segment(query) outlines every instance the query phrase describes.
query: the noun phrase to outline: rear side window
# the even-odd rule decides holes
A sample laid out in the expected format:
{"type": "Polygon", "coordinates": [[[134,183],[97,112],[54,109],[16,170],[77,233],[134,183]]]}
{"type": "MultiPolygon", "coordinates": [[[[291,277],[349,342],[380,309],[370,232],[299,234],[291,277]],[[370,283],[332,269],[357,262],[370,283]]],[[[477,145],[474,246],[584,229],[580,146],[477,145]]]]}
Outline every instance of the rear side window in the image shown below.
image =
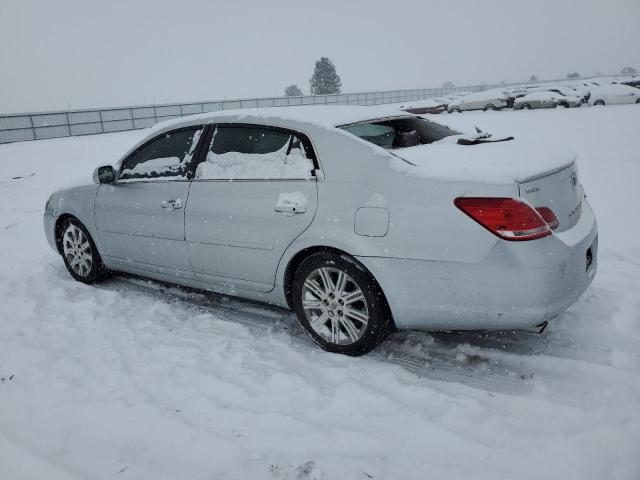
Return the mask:
{"type": "Polygon", "coordinates": [[[214,131],[208,149],[205,161],[199,164],[196,170],[195,179],[307,179],[313,177],[314,165],[310,149],[298,134],[286,131],[249,126],[217,126],[214,131]]]}
{"type": "Polygon", "coordinates": [[[189,163],[192,159],[202,132],[202,127],[193,127],[195,128],[182,129],[167,133],[142,146],[123,161],[120,178],[124,180],[141,179],[181,179],[186,178],[189,163]]]}
{"type": "Polygon", "coordinates": [[[342,126],[340,128],[364,140],[386,149],[405,148],[429,143],[460,133],[440,124],[418,117],[403,117],[401,118],[375,120],[342,126]]]}
{"type": "Polygon", "coordinates": [[[383,148],[389,149],[393,148],[394,141],[396,136],[396,131],[392,126],[370,123],[366,123],[364,124],[358,124],[344,127],[344,130],[360,138],[383,148]]]}

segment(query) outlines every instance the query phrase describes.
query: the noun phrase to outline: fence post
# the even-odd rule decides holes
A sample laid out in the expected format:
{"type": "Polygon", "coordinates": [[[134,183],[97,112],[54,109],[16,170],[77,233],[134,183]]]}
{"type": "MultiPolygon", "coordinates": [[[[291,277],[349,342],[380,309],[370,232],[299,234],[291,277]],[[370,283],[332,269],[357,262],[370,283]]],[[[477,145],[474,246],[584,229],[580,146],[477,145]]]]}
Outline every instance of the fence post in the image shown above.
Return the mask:
{"type": "Polygon", "coordinates": [[[70,125],[69,111],[65,112],[65,113],[67,124],[68,131],[69,135],[67,136],[72,136],[70,125]]]}
{"type": "Polygon", "coordinates": [[[36,140],[37,140],[35,125],[33,119],[33,115],[29,115],[30,123],[31,123],[31,127],[33,134],[33,139],[36,140]]]}

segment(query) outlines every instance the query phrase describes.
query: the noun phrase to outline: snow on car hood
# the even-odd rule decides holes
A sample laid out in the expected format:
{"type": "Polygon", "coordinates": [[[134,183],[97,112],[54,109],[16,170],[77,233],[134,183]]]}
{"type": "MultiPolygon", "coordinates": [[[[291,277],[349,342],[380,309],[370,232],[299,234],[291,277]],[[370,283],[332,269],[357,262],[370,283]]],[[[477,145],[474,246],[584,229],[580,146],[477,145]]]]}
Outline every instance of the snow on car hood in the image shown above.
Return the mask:
{"type": "Polygon", "coordinates": [[[575,161],[577,155],[573,152],[543,147],[536,144],[519,141],[488,143],[473,145],[461,145],[454,143],[437,143],[393,150],[394,157],[389,164],[391,168],[415,177],[452,181],[465,181],[498,184],[510,184],[514,182],[521,182],[557,171],[566,167],[575,161]]]}

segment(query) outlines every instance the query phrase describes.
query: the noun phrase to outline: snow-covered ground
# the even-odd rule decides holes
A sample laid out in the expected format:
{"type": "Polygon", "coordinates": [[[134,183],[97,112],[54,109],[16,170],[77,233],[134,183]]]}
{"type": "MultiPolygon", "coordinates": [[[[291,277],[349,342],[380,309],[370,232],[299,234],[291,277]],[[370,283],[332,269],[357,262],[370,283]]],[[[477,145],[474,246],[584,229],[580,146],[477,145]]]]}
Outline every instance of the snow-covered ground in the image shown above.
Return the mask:
{"type": "Polygon", "coordinates": [[[306,338],[290,313],[232,299],[167,288],[158,284],[119,276],[96,288],[74,282],[46,243],[40,220],[49,191],[79,177],[89,178],[94,165],[111,162],[145,132],[62,139],[0,146],[0,479],[289,479],[640,479],[640,187],[640,105],[614,107],[441,115],[432,118],[470,130],[476,125],[498,135],[507,134],[578,151],[581,178],[600,223],[599,273],[588,292],[542,335],[522,333],[396,333],[381,348],[366,357],[352,358],[324,353],[306,338]]]}

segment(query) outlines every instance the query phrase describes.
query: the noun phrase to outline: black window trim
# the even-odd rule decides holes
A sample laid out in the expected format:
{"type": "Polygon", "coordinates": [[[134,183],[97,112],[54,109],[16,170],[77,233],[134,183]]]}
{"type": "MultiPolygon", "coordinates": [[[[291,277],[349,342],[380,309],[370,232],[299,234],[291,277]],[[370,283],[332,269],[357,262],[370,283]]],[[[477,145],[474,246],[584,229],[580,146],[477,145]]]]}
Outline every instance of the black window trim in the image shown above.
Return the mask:
{"type": "Polygon", "coordinates": [[[124,183],[155,182],[186,182],[191,181],[190,173],[195,171],[195,167],[191,168],[193,164],[198,164],[201,156],[205,138],[207,134],[208,125],[204,124],[195,124],[193,125],[184,126],[174,129],[165,131],[153,137],[140,145],[126,156],[122,161],[119,169],[117,173],[117,181],[124,183]],[[186,130],[203,130],[198,142],[184,178],[176,179],[163,179],[162,177],[150,178],[120,179],[122,172],[127,161],[134,155],[153,142],[165,136],[186,130]]]}
{"type": "Polygon", "coordinates": [[[187,176],[190,181],[207,182],[213,182],[222,181],[227,182],[231,179],[195,179],[195,173],[198,165],[206,160],[207,149],[211,142],[212,137],[217,127],[256,128],[284,133],[297,136],[303,144],[305,150],[305,154],[309,156],[313,163],[314,169],[311,173],[311,178],[254,178],[232,179],[235,182],[280,181],[317,181],[317,176],[316,172],[320,170],[319,162],[311,141],[308,135],[294,129],[282,127],[259,123],[233,122],[218,122],[208,124],[205,131],[201,137],[198,147],[197,156],[194,153],[194,161],[191,162],[191,168],[187,171],[187,176]]]}

